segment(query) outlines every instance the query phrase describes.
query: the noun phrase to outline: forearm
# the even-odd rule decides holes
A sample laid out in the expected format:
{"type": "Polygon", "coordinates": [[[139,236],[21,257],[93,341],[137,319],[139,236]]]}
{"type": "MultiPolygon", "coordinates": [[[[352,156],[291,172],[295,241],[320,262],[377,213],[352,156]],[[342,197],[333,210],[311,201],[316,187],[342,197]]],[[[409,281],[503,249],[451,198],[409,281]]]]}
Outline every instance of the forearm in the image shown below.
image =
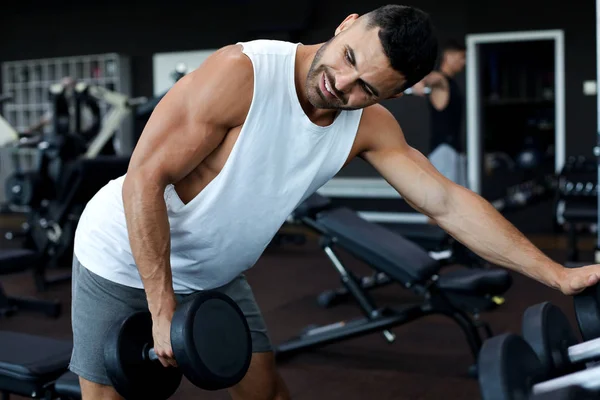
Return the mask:
{"type": "Polygon", "coordinates": [[[553,288],[558,288],[564,268],[545,255],[508,221],[488,202],[476,194],[459,186],[453,186],[447,200],[445,211],[435,219],[438,224],[452,236],[483,258],[496,265],[508,268],[537,280],[553,288]]]}
{"type": "Polygon", "coordinates": [[[164,313],[172,312],[176,305],[172,282],[170,259],[170,230],[163,190],[157,185],[151,185],[140,179],[131,179],[125,182],[123,188],[123,200],[131,249],[143,283],[147,298],[149,310],[154,317],[160,316],[164,313]]]}

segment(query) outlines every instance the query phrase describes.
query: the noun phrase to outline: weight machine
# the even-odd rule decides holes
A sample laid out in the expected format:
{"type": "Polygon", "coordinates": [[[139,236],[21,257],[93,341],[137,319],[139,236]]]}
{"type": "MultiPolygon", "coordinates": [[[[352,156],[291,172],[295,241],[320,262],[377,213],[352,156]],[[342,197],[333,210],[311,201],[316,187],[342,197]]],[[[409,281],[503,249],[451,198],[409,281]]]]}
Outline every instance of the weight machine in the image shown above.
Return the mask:
{"type": "MultiPolygon", "coordinates": [[[[130,156],[106,156],[101,154],[103,148],[114,136],[124,118],[130,115],[136,106],[145,102],[146,98],[133,98],[97,86],[80,83],[74,87],[77,98],[81,102],[96,100],[107,103],[112,106],[102,119],[102,124],[91,138],[82,139],[84,146],[75,146],[76,152],[69,154],[69,159],[61,163],[59,173],[53,174],[54,180],[48,175],[48,171],[41,171],[42,180],[52,180],[56,187],[51,193],[36,195],[41,200],[30,207],[24,231],[16,233],[11,232],[7,238],[24,237],[27,245],[23,249],[0,251],[0,274],[5,274],[32,269],[37,289],[41,291],[53,284],[64,282],[70,279],[70,274],[50,279],[46,276],[46,270],[57,265],[59,261],[70,255],[76,225],[84,206],[95,193],[110,180],[122,175],[126,172],[130,156]]],[[[60,151],[51,152],[60,146],[62,138],[51,135],[21,138],[16,133],[17,141],[13,133],[9,142],[17,152],[30,144],[45,157],[60,157],[60,151]]],[[[9,314],[23,307],[55,316],[59,313],[59,304],[52,302],[43,302],[30,299],[26,302],[7,296],[0,287],[0,314],[9,314]]],[[[8,192],[32,195],[39,186],[24,174],[21,180],[14,178],[8,192]]],[[[53,93],[60,93],[62,89],[59,83],[51,88],[53,93]]],[[[80,125],[81,117],[76,115],[76,126],[80,125]]]]}

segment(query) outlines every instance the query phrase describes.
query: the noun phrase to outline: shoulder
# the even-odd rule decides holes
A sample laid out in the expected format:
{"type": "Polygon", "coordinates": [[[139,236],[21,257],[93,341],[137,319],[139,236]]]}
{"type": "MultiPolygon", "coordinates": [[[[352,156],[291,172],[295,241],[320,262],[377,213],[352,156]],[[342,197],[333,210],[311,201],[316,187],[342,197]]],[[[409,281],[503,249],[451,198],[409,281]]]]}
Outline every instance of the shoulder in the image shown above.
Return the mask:
{"type": "Polygon", "coordinates": [[[243,53],[241,45],[229,45],[218,50],[210,56],[196,69],[179,80],[167,94],[164,99],[177,98],[182,106],[189,110],[191,114],[203,119],[215,120],[222,123],[228,122],[236,126],[242,123],[252,101],[254,77],[252,64],[248,57],[243,53]]]}
{"type": "Polygon", "coordinates": [[[383,106],[379,104],[365,108],[362,115],[357,135],[357,143],[359,147],[359,153],[363,153],[375,149],[379,149],[383,147],[397,147],[406,145],[404,134],[398,122],[392,113],[383,106]]]}

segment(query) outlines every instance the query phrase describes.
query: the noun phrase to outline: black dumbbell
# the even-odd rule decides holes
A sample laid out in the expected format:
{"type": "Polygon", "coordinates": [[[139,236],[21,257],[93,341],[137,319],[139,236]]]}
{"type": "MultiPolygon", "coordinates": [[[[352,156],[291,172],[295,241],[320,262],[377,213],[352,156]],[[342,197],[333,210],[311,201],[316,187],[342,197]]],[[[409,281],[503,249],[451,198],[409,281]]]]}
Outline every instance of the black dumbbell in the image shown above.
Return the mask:
{"type": "Polygon", "coordinates": [[[546,369],[546,377],[561,375],[585,368],[584,363],[600,359],[600,343],[598,339],[580,343],[566,316],[559,307],[549,302],[544,302],[528,308],[523,315],[522,326],[522,333],[523,337],[533,349],[546,369]]]}
{"type": "Polygon", "coordinates": [[[589,341],[600,337],[600,285],[596,285],[586,289],[574,297],[574,307],[579,329],[583,340],[585,341],[589,341]]]}
{"type": "Polygon", "coordinates": [[[233,386],[244,377],[249,367],[252,350],[251,338],[247,321],[236,303],[227,296],[219,292],[207,291],[193,296],[178,306],[172,320],[170,334],[172,348],[178,367],[163,367],[153,349],[152,320],[150,312],[138,312],[115,324],[108,333],[104,348],[104,361],[107,372],[116,391],[127,399],[168,399],[179,387],[183,375],[193,384],[205,390],[218,390],[233,386]]]}
{"type": "Polygon", "coordinates": [[[542,393],[531,396],[528,400],[588,400],[597,399],[597,395],[593,392],[585,389],[579,386],[568,386],[556,390],[542,393]]]}
{"type": "Polygon", "coordinates": [[[549,380],[545,380],[545,368],[529,344],[521,337],[515,334],[507,333],[486,340],[481,348],[478,359],[478,374],[479,384],[483,400],[521,400],[575,386],[594,393],[596,397],[600,394],[600,367],[590,368],[549,380]]]}

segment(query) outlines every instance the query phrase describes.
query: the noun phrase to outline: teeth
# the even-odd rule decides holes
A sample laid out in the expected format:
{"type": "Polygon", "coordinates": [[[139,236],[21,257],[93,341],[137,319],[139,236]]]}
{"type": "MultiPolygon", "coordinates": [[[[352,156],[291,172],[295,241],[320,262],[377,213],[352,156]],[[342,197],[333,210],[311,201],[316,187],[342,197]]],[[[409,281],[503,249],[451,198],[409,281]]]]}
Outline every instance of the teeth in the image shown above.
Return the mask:
{"type": "Polygon", "coordinates": [[[327,80],[325,78],[325,86],[328,92],[332,94],[333,96],[333,93],[331,87],[329,85],[327,80]]]}

